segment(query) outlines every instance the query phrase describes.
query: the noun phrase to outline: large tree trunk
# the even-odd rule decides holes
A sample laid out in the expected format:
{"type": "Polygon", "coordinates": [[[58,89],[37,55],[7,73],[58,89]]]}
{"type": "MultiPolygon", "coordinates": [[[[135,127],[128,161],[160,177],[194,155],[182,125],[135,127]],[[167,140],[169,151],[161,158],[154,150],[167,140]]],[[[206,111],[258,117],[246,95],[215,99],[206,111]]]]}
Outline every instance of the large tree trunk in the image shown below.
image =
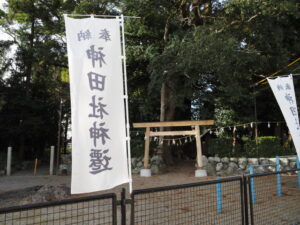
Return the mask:
{"type": "MultiPolygon", "coordinates": [[[[168,87],[166,83],[163,83],[161,89],[161,100],[160,117],[160,121],[170,121],[174,120],[175,108],[172,104],[171,97],[172,99],[172,90],[168,87]]],[[[168,145],[168,143],[163,142],[162,151],[163,149],[163,158],[167,165],[172,165],[175,163],[174,162],[171,150],[171,146],[168,145]]],[[[169,28],[171,15],[170,14],[166,22],[165,26],[163,39],[166,44],[168,40],[169,31],[169,28]]],[[[166,130],[170,130],[170,128],[161,128],[160,131],[166,130]]],[[[165,74],[162,75],[166,76],[168,75],[168,74],[167,70],[165,74]]]]}
{"type": "MultiPolygon", "coordinates": [[[[171,89],[164,83],[161,88],[161,104],[160,117],[160,121],[170,121],[174,120],[175,112],[175,108],[173,104],[172,103],[172,98],[173,94],[171,89]]],[[[171,146],[167,145],[169,144],[165,142],[163,144],[163,158],[167,165],[173,165],[174,163],[173,157],[172,155],[171,146]]],[[[170,128],[162,128],[160,129],[161,131],[166,130],[170,130],[170,128]]]]}
{"type": "MultiPolygon", "coordinates": [[[[211,10],[212,0],[181,0],[177,6],[182,15],[183,21],[182,26],[186,26],[186,20],[189,16],[194,26],[195,25],[200,25],[202,20],[201,14],[206,15],[211,14],[211,10]],[[192,6],[192,11],[190,7],[190,6],[192,6]]],[[[176,94],[168,85],[169,83],[180,85],[182,81],[180,79],[175,82],[163,83],[161,89],[161,100],[160,117],[160,121],[173,121],[177,119],[181,119],[186,118],[187,120],[187,114],[184,110],[180,110],[180,112],[176,112],[174,103],[172,100],[176,94]]],[[[163,147],[163,156],[165,161],[167,165],[173,165],[174,161],[171,150],[171,146],[164,142],[163,147]]],[[[165,26],[163,38],[164,42],[167,43],[169,37],[170,23],[174,15],[171,13],[166,21],[165,26]]],[[[170,128],[161,128],[160,131],[166,130],[170,130],[170,128]]],[[[166,71],[162,76],[168,76],[168,71],[166,71]]],[[[178,79],[178,77],[171,76],[173,77],[169,79],[178,79]]],[[[190,110],[188,113],[190,119],[190,110]]]]}

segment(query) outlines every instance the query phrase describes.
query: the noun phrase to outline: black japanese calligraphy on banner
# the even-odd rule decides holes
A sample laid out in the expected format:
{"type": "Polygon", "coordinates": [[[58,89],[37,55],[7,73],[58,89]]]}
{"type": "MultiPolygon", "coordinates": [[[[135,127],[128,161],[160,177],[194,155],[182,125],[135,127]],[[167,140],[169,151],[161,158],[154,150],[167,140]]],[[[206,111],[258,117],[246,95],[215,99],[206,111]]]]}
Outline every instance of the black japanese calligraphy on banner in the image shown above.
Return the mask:
{"type": "MultiPolygon", "coordinates": [[[[100,139],[101,148],[106,148],[106,139],[110,139],[108,132],[110,130],[105,128],[105,122],[98,123],[100,127],[97,127],[97,121],[96,119],[100,117],[101,121],[105,121],[104,114],[109,115],[109,113],[103,109],[108,106],[99,102],[97,106],[95,103],[95,98],[102,101],[101,92],[105,90],[105,80],[106,76],[98,74],[94,72],[90,71],[88,74],[89,86],[93,95],[95,91],[99,95],[94,95],[91,98],[93,102],[88,105],[92,108],[93,114],[87,115],[90,117],[94,117],[95,119],[92,126],[89,130],[90,134],[90,137],[93,141],[93,147],[97,148],[99,145],[97,140],[100,139]],[[96,113],[96,108],[100,108],[97,110],[98,116],[96,113]]],[[[111,157],[106,156],[110,149],[103,151],[101,149],[99,150],[91,149],[90,160],[90,165],[89,165],[91,174],[97,174],[113,168],[108,168],[111,157]],[[98,154],[95,153],[97,150],[98,154]]],[[[102,52],[104,48],[102,47],[98,47],[99,51],[95,51],[95,46],[91,45],[89,49],[86,51],[88,59],[92,61],[93,68],[95,68],[97,60],[98,61],[100,70],[104,64],[106,64],[104,59],[106,55],[102,52]]],[[[109,35],[109,31],[105,29],[108,35],[109,35]]]]}

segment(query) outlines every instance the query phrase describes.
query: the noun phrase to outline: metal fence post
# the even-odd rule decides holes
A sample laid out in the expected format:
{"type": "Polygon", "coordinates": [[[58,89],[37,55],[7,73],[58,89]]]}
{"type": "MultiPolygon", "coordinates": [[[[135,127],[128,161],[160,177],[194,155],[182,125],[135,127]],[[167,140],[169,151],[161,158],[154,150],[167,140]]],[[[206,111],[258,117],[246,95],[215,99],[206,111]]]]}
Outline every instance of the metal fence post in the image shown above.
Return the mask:
{"type": "MultiPolygon", "coordinates": [[[[217,211],[218,213],[222,213],[222,196],[221,187],[221,183],[217,183],[216,185],[217,199],[217,211]]],[[[220,180],[220,178],[216,178],[216,180],[220,180]]]]}
{"type": "Polygon", "coordinates": [[[122,225],[126,225],[126,189],[124,188],[122,188],[121,197],[121,223],[122,225]]]}
{"type": "Polygon", "coordinates": [[[7,169],[6,173],[7,171],[7,176],[10,176],[11,174],[11,166],[12,152],[12,147],[8,147],[7,156],[7,169]]]}
{"type": "Polygon", "coordinates": [[[281,174],[279,173],[280,171],[280,157],[278,156],[276,156],[276,172],[278,172],[277,175],[277,193],[280,198],[282,195],[281,179],[281,174]]]}
{"type": "MultiPolygon", "coordinates": [[[[254,178],[250,176],[250,178],[249,176],[247,180],[248,186],[249,195],[250,209],[250,222],[251,220],[250,224],[253,225],[254,225],[254,221],[253,208],[253,204],[254,204],[253,200],[255,200],[256,202],[255,196],[255,194],[253,199],[252,187],[252,184],[254,184],[253,178],[254,180],[254,178]]],[[[246,188],[245,188],[246,190],[248,189],[246,188]]],[[[246,199],[248,197],[247,195],[246,199]]]]}
{"type": "Polygon", "coordinates": [[[241,201],[241,207],[242,221],[242,225],[247,225],[249,224],[248,219],[248,208],[247,191],[247,181],[245,176],[243,173],[243,177],[242,175],[240,183],[241,201]]]}
{"type": "Polygon", "coordinates": [[[112,218],[112,223],[113,225],[117,225],[117,199],[115,194],[112,198],[112,208],[113,212],[111,213],[113,213],[112,218]]]}
{"type": "MultiPolygon", "coordinates": [[[[252,177],[250,178],[251,194],[251,199],[253,204],[256,204],[256,196],[255,189],[254,178],[252,177]]],[[[249,167],[250,176],[251,175],[255,174],[254,173],[254,168],[251,164],[249,167]]]]}
{"type": "Polygon", "coordinates": [[[134,199],[134,194],[131,194],[131,219],[130,224],[133,225],[134,225],[134,212],[135,214],[134,210],[135,212],[134,203],[135,200],[134,199]]]}
{"type": "MultiPolygon", "coordinates": [[[[297,154],[296,161],[297,169],[300,169],[300,161],[298,156],[297,154]]],[[[298,179],[298,187],[300,190],[300,170],[297,171],[298,179]]]]}
{"type": "Polygon", "coordinates": [[[50,161],[49,174],[52,175],[53,175],[54,161],[54,146],[51,146],[50,149],[50,161]]]}

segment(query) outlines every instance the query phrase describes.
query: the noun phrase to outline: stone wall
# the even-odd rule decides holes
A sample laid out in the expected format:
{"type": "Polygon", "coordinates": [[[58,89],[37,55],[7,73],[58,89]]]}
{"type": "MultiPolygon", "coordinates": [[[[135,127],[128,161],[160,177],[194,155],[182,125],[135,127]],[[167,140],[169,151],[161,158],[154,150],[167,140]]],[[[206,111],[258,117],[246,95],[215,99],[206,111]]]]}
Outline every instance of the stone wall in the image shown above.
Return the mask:
{"type": "MultiPolygon", "coordinates": [[[[159,174],[165,172],[166,166],[163,160],[161,155],[154,155],[154,156],[150,158],[149,167],[150,165],[151,173],[154,174],[159,174]]],[[[139,158],[133,158],[131,159],[132,169],[132,173],[135,174],[139,174],[141,169],[143,169],[143,167],[144,159],[141,157],[137,157],[139,158]]]]}
{"type": "MultiPolygon", "coordinates": [[[[276,158],[247,158],[243,157],[237,158],[222,157],[224,158],[216,157],[209,157],[203,156],[203,163],[206,170],[209,176],[222,176],[241,175],[244,173],[249,173],[249,165],[254,165],[254,173],[272,172],[276,172],[276,158]]],[[[285,158],[280,158],[281,170],[288,170],[296,168],[296,156],[293,156],[285,158]]]]}
{"type": "MultiPolygon", "coordinates": [[[[165,164],[161,156],[160,155],[156,155],[150,158],[150,160],[149,166],[150,166],[152,174],[159,174],[165,172],[166,165],[165,164]]],[[[61,155],[61,162],[59,166],[59,175],[70,175],[71,173],[71,155],[69,154],[65,154],[67,155],[61,155]]],[[[143,163],[144,161],[142,157],[134,157],[131,159],[132,169],[132,173],[137,174],[139,174],[141,169],[143,168],[143,163]]]]}
{"type": "MultiPolygon", "coordinates": [[[[225,157],[221,158],[216,156],[214,157],[209,157],[203,156],[203,163],[204,169],[206,169],[209,176],[224,176],[241,175],[244,173],[249,173],[248,169],[249,165],[254,165],[254,173],[270,172],[274,172],[276,169],[276,158],[247,158],[243,157],[237,158],[233,158],[225,157]]],[[[163,160],[161,155],[155,155],[150,158],[149,164],[152,174],[159,174],[165,172],[166,166],[163,160]]],[[[71,155],[61,155],[61,163],[59,169],[61,175],[71,174],[71,155]]],[[[296,156],[292,156],[285,158],[280,158],[280,164],[282,170],[288,170],[296,168],[296,156]]],[[[133,174],[139,174],[141,169],[143,168],[143,157],[133,157],[131,160],[133,174]]]]}

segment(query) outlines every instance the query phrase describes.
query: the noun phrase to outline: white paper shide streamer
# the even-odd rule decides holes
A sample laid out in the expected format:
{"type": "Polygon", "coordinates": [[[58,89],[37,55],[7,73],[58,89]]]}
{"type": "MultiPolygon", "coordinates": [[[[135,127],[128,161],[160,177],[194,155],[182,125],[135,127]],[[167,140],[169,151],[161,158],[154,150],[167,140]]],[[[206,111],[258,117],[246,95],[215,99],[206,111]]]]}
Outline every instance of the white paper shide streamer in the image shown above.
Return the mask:
{"type": "Polygon", "coordinates": [[[72,118],[72,171],[71,194],[84,193],[105,190],[130,181],[128,170],[126,147],[126,136],[123,81],[121,48],[120,33],[120,19],[116,18],[112,19],[102,19],[94,18],[76,19],[65,16],[70,78],[71,106],[72,118]]]}
{"type": "Polygon", "coordinates": [[[294,86],[293,82],[293,78],[290,74],[290,76],[278,77],[274,79],[268,78],[268,81],[271,88],[279,105],[291,134],[297,153],[298,156],[300,156],[300,129],[298,113],[296,100],[294,86]]]}

